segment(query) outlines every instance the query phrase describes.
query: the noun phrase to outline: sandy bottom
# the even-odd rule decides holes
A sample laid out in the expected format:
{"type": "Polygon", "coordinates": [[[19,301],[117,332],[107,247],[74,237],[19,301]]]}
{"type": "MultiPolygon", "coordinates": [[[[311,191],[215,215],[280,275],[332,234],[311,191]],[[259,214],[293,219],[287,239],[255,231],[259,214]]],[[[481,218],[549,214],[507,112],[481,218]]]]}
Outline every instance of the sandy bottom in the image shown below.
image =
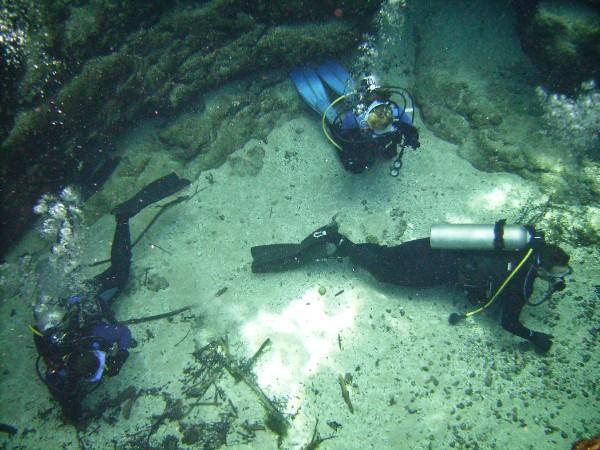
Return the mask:
{"type": "MultiPolygon", "coordinates": [[[[180,448],[211,448],[200,424],[219,422],[228,426],[227,443],[234,448],[278,448],[277,434],[264,429],[265,407],[253,383],[282,411],[290,425],[281,447],[298,449],[309,444],[316,426],[319,437],[333,437],[320,445],[321,449],[477,448],[564,449],[580,435],[598,431],[600,416],[593,399],[597,399],[598,355],[580,351],[592,337],[582,304],[594,297],[593,254],[575,250],[573,261],[575,272],[568,289],[540,308],[526,308],[521,318],[530,328],[555,334],[555,345],[547,357],[538,356],[529,345],[503,331],[494,310],[452,328],[447,321],[448,314],[469,308],[461,293],[443,289],[406,289],[382,284],[344,261],[316,262],[290,272],[258,275],[250,272],[250,246],[278,242],[297,242],[336,215],[342,231],[358,242],[375,235],[381,243],[392,244],[428,235],[430,224],[441,221],[490,223],[500,218],[516,219],[521,209],[543,201],[535,185],[510,174],[479,172],[455,155],[454,147],[434,137],[421,125],[422,149],[406,154],[400,177],[390,178],[386,161],[358,177],[344,172],[313,118],[306,116],[274,129],[266,142],[250,142],[237,155],[258,144],[266,150],[263,169],[256,176],[236,176],[229,164],[201,175],[185,193],[194,197],[166,211],[135,248],[130,285],[114,306],[120,320],[162,313],[189,305],[192,309],[172,319],[130,325],[138,344],[118,377],[106,380],[86,401],[91,409],[104,405],[105,413],[81,432],[61,423],[59,411],[33,370],[36,355],[27,326],[32,316],[26,300],[17,296],[3,301],[1,312],[2,363],[0,420],[20,429],[15,437],[0,436],[2,448],[142,448],[178,448],[166,436],[176,436],[180,448]],[[184,394],[202,379],[204,345],[226,337],[231,360],[241,368],[268,338],[269,344],[249,368],[249,384],[235,380],[226,369],[220,371],[202,399],[184,394]],[[117,396],[131,385],[140,393],[134,402],[117,396]],[[339,377],[345,378],[353,413],[342,396],[339,377]]],[[[85,260],[107,258],[113,230],[113,217],[106,215],[89,230],[85,260]]],[[[135,238],[158,210],[149,207],[132,221],[132,234],[135,238]]],[[[145,129],[136,133],[151,136],[155,130],[145,129]]]]}

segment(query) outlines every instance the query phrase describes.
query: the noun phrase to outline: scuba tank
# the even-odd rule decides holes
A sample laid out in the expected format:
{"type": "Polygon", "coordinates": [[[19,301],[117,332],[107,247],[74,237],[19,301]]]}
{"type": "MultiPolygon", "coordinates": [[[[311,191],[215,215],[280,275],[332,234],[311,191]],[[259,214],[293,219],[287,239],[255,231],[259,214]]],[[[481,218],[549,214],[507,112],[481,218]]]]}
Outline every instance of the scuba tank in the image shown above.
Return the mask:
{"type": "Polygon", "coordinates": [[[532,227],[521,225],[506,225],[506,220],[501,220],[493,224],[435,224],[431,227],[430,244],[433,249],[466,250],[519,251],[531,247],[537,246],[539,240],[543,244],[543,235],[537,235],[532,227]]]}
{"type": "Polygon", "coordinates": [[[536,233],[533,227],[518,225],[506,225],[506,220],[500,220],[494,224],[436,224],[431,227],[430,244],[433,249],[500,251],[527,251],[522,259],[510,272],[504,281],[486,303],[482,306],[464,314],[452,313],[449,317],[449,323],[453,325],[471,316],[481,312],[490,307],[509,282],[521,269],[537,248],[544,244],[544,233],[536,233]]]}

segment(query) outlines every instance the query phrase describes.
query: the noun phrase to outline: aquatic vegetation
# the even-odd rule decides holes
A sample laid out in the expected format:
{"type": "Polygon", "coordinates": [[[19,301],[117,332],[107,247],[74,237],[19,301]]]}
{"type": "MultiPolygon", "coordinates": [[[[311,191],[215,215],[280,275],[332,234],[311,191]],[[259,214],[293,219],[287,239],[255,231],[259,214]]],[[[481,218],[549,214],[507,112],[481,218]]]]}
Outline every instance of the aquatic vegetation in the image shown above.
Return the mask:
{"type": "Polygon", "coordinates": [[[27,30],[19,26],[21,21],[19,12],[14,9],[14,7],[9,9],[10,4],[5,4],[0,7],[0,53],[3,65],[10,66],[19,66],[22,62],[24,46],[28,38],[27,30]]]}
{"type": "Polygon", "coordinates": [[[599,159],[600,155],[597,151],[600,145],[600,105],[600,92],[593,79],[581,84],[579,91],[575,97],[570,97],[564,94],[552,93],[540,86],[535,90],[544,112],[544,117],[547,122],[548,133],[553,137],[576,152],[586,154],[595,159],[599,159]]]}
{"type": "Polygon", "coordinates": [[[288,104],[285,94],[285,86],[281,83],[269,87],[263,82],[257,81],[248,85],[246,94],[237,96],[222,95],[207,103],[206,107],[200,111],[181,115],[164,127],[158,134],[161,143],[165,145],[173,159],[185,162],[194,172],[218,166],[224,163],[232,152],[238,153],[229,160],[233,173],[240,176],[253,176],[259,174],[265,153],[261,146],[253,146],[242,152],[237,151],[250,139],[264,140],[273,127],[289,118],[288,104]]]}
{"type": "MultiPolygon", "coordinates": [[[[121,162],[109,184],[86,205],[86,217],[102,216],[117,200],[156,171],[173,166],[198,179],[196,193],[205,192],[141,242],[134,271],[142,281],[128,285],[118,318],[135,325],[141,348],[131,354],[137,360],[117,379],[122,388],[133,381],[144,388],[120,394],[102,387],[90,400],[92,425],[77,432],[80,447],[172,448],[269,447],[316,449],[325,439],[337,438],[321,447],[342,448],[366,442],[378,448],[472,447],[516,448],[535,435],[538,446],[564,445],[589,434],[598,417],[595,411],[576,416],[600,394],[594,380],[598,287],[593,296],[593,248],[576,249],[576,284],[532,313],[532,319],[555,328],[557,352],[544,360],[477,325],[446,333],[444,312],[430,314],[447,296],[458,309],[461,298],[448,292],[378,288],[365,276],[348,279],[333,261],[322,275],[292,273],[281,286],[248,277],[247,247],[267,233],[292,234],[287,228],[339,210],[360,240],[391,245],[417,236],[430,221],[449,213],[486,217],[540,204],[537,186],[562,192],[542,192],[557,201],[534,213],[550,239],[587,246],[600,243],[600,210],[583,205],[599,192],[598,164],[574,165],[571,151],[553,150],[551,132],[581,123],[550,124],[544,132],[532,68],[509,61],[469,73],[463,60],[453,66],[454,53],[467,59],[475,40],[465,39],[458,19],[451,26],[457,31],[429,46],[427,32],[440,32],[427,24],[418,30],[423,40],[407,38],[426,14],[417,15],[418,3],[393,0],[361,3],[382,5],[365,37],[358,52],[369,70],[375,70],[386,82],[405,82],[421,91],[419,110],[424,143],[406,177],[393,184],[386,177],[356,178],[347,183],[329,165],[335,153],[322,148],[290,88],[287,66],[332,53],[342,58],[363,30],[349,30],[348,1],[333,22],[275,25],[292,11],[309,16],[320,9],[303,8],[308,2],[241,2],[264,7],[256,14],[223,15],[212,29],[209,24],[221,10],[235,10],[239,1],[164,2],[172,13],[151,23],[138,24],[130,36],[124,0],[41,0],[73,14],[55,21],[67,31],[53,42],[77,63],[59,88],[46,90],[45,80],[60,80],[67,71],[63,61],[34,68],[32,53],[22,67],[20,120],[3,150],[21,164],[6,171],[31,175],[26,182],[46,193],[82,174],[81,160],[96,162],[112,151],[110,142],[125,130],[125,139],[117,142],[121,162]],[[479,169],[523,174],[535,182],[473,170],[453,154],[455,147],[434,137],[430,130],[454,143],[479,169]],[[114,17],[104,31],[102,25],[102,5],[114,7],[114,17]],[[164,311],[189,301],[195,306],[147,317],[146,308],[164,311]],[[514,189],[502,189],[497,180],[514,181],[514,189]],[[226,333],[234,344],[230,351],[219,337],[226,333]],[[275,347],[262,357],[269,335],[275,347]],[[252,331],[239,336],[242,325],[252,331]]],[[[75,438],[69,427],[60,427],[45,398],[32,405],[28,387],[37,385],[31,359],[8,354],[2,384],[19,387],[7,398],[20,414],[20,444],[33,447],[43,439],[67,446],[75,438]]],[[[76,262],[82,218],[72,207],[78,200],[63,191],[43,197],[36,206],[40,228],[53,252],[38,269],[46,278],[64,281],[63,261],[76,262]]],[[[24,305],[35,297],[24,290],[36,275],[35,260],[26,269],[31,279],[15,276],[16,263],[0,265],[1,311],[7,324],[22,324],[32,314],[24,305]]],[[[543,93],[542,103],[549,107],[555,99],[558,119],[578,108],[578,99],[543,93]]],[[[442,23],[448,10],[476,9],[478,2],[436,2],[430,4],[442,23]]],[[[104,248],[103,221],[99,224],[88,250],[104,248]]],[[[8,342],[31,342],[18,327],[14,334],[1,326],[8,342]]],[[[564,143],[581,138],[584,130],[570,130],[564,143]]],[[[596,155],[583,144],[576,153],[590,159],[596,155]]],[[[486,28],[490,22],[476,21],[474,27],[486,28]]],[[[40,256],[37,241],[30,259],[40,256]]],[[[134,238],[142,224],[132,222],[134,238]]],[[[316,7],[326,10],[331,3],[321,1],[316,7]]],[[[39,198],[36,192],[26,210],[39,198]]]]}
{"type": "Polygon", "coordinates": [[[599,56],[598,37],[600,30],[600,15],[593,2],[579,1],[566,2],[554,1],[513,3],[522,3],[516,8],[522,8],[518,28],[520,41],[523,49],[539,70],[539,77],[544,85],[555,91],[565,94],[572,95],[577,91],[582,82],[598,76],[598,60],[599,56]]]}
{"type": "MultiPolygon", "coordinates": [[[[195,362],[190,363],[184,370],[185,377],[183,393],[186,399],[182,407],[183,414],[176,420],[182,420],[193,414],[195,407],[199,404],[216,407],[219,411],[220,420],[207,427],[216,430],[220,430],[219,436],[222,443],[226,442],[228,434],[232,434],[241,427],[244,431],[238,433],[246,443],[254,440],[256,431],[270,430],[276,435],[279,445],[284,440],[290,427],[290,423],[282,411],[285,402],[268,397],[257,383],[253,366],[270,344],[270,339],[265,340],[253,356],[248,359],[236,359],[231,355],[228,341],[224,339],[219,339],[193,351],[195,362]],[[216,382],[222,379],[226,371],[236,383],[240,383],[247,387],[255,397],[257,404],[263,408],[264,416],[264,422],[249,422],[247,418],[242,424],[242,410],[234,406],[233,400],[237,401],[234,392],[217,386],[216,382]],[[215,390],[213,400],[202,401],[213,385],[215,390]]],[[[210,433],[203,435],[195,432],[199,430],[183,423],[184,438],[191,443],[197,443],[210,437],[210,433]]],[[[208,423],[200,422],[206,427],[208,423]]]]}
{"type": "MultiPolygon", "coordinates": [[[[71,1],[45,2],[25,14],[36,25],[29,28],[36,33],[14,34],[26,29],[12,21],[5,28],[16,33],[2,35],[22,61],[8,77],[3,73],[0,108],[0,141],[4,169],[0,183],[16,189],[2,189],[2,202],[8,211],[27,205],[22,215],[7,215],[6,232],[17,236],[31,220],[30,207],[45,190],[54,189],[74,178],[87,184],[93,174],[103,172],[103,167],[110,165],[115,153],[114,141],[121,131],[143,118],[167,116],[182,110],[210,90],[234,79],[265,70],[282,69],[301,63],[310,55],[327,55],[343,52],[354,45],[361,33],[349,19],[369,17],[367,13],[377,9],[379,2],[347,2],[343,20],[336,19],[328,8],[313,1],[318,8],[293,7],[298,11],[311,17],[312,11],[324,11],[327,21],[290,23],[288,15],[273,17],[270,10],[263,10],[265,15],[251,15],[252,5],[245,2],[214,1],[197,4],[160,2],[125,1],[80,3],[71,1]],[[20,42],[29,43],[25,52],[20,42]]],[[[202,168],[219,166],[226,157],[219,152],[215,157],[206,158],[202,168]]],[[[263,128],[261,113],[249,119],[248,129],[263,128]]],[[[197,154],[198,145],[181,151],[182,159],[188,159],[197,154]]],[[[221,137],[230,152],[243,145],[221,137]]],[[[36,5],[29,0],[18,0],[10,5],[36,5]]],[[[20,21],[23,14],[16,14],[20,21]]]]}
{"type": "Polygon", "coordinates": [[[15,103],[16,97],[15,91],[17,82],[23,71],[24,49],[26,43],[28,39],[27,23],[22,20],[22,14],[17,4],[9,2],[2,2],[0,5],[0,140],[3,139],[10,129],[14,119],[15,111],[11,106],[15,103]]]}
{"type": "MultiPolygon", "coordinates": [[[[499,9],[492,11],[497,20],[492,21],[489,14],[484,25],[474,26],[481,17],[473,10],[459,19],[471,37],[471,42],[480,38],[482,43],[468,48],[445,48],[445,42],[453,39],[455,21],[446,20],[457,11],[449,7],[442,12],[431,6],[415,8],[416,50],[416,76],[414,92],[422,119],[437,136],[457,145],[457,153],[480,171],[506,171],[536,182],[543,193],[552,197],[554,211],[544,219],[550,223],[554,236],[578,244],[597,242],[600,237],[597,221],[594,217],[600,186],[597,149],[600,144],[597,131],[600,127],[600,98],[595,83],[584,83],[573,98],[540,87],[536,91],[532,86],[543,84],[544,79],[534,68],[531,60],[523,51],[512,21],[498,15],[499,9]],[[515,37],[500,47],[501,40],[489,30],[501,30],[501,35],[515,37]],[[473,58],[485,50],[488,57],[484,65],[481,58],[473,58]]],[[[476,9],[480,14],[485,9],[481,6],[476,9]]],[[[464,34],[461,38],[464,42],[469,40],[464,34]]]]}

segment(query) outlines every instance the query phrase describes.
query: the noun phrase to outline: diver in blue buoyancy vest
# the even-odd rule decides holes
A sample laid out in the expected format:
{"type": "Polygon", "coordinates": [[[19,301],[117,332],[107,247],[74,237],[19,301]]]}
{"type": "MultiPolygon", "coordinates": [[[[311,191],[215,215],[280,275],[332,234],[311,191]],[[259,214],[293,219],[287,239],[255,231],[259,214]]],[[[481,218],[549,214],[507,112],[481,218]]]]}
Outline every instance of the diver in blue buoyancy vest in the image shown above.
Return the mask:
{"type": "Polygon", "coordinates": [[[338,226],[334,219],[332,223],[315,231],[298,244],[271,244],[252,247],[252,271],[256,273],[290,270],[308,262],[322,259],[348,257],[352,263],[367,270],[379,281],[407,287],[424,287],[439,286],[458,287],[466,291],[470,300],[478,304],[473,310],[464,314],[452,313],[449,318],[449,323],[454,324],[485,310],[493,304],[500,304],[502,308],[501,322],[504,329],[532,343],[537,351],[544,353],[551,348],[553,336],[527,328],[518,319],[525,304],[537,306],[544,302],[555,292],[565,289],[564,278],[571,273],[568,254],[558,246],[545,243],[543,234],[537,233],[532,227],[520,225],[506,225],[504,220],[495,224],[467,225],[441,224],[432,226],[431,237],[409,241],[392,247],[369,243],[354,243],[338,232],[338,226]],[[536,302],[530,301],[535,277],[549,282],[548,291],[536,302]]]}
{"type": "Polygon", "coordinates": [[[86,283],[86,293],[64,299],[42,294],[34,309],[36,324],[31,328],[39,355],[36,365],[36,370],[54,398],[61,404],[64,419],[75,424],[83,419],[81,404],[85,396],[98,386],[103,377],[117,375],[129,355],[128,349],[136,345],[129,328],[116,320],[110,305],[128,281],[131,259],[131,244],[129,220],[145,207],[177,192],[188,185],[189,181],[179,178],[174,172],[151,183],[130,199],[114,208],[112,212],[117,222],[111,249],[110,267],[86,283]],[[44,361],[46,368],[42,375],[40,368],[40,360],[44,361]]]}
{"type": "Polygon", "coordinates": [[[420,145],[418,132],[414,125],[414,106],[411,96],[405,89],[392,86],[380,86],[374,76],[364,77],[357,86],[345,68],[335,61],[328,61],[317,66],[306,66],[292,70],[291,77],[300,95],[311,108],[322,116],[322,127],[327,138],[339,151],[339,156],[345,169],[354,173],[360,173],[372,166],[378,156],[388,159],[395,158],[390,170],[391,176],[397,176],[402,165],[402,156],[406,147],[417,149],[420,145]],[[338,96],[335,100],[330,101],[328,90],[338,96]]]}

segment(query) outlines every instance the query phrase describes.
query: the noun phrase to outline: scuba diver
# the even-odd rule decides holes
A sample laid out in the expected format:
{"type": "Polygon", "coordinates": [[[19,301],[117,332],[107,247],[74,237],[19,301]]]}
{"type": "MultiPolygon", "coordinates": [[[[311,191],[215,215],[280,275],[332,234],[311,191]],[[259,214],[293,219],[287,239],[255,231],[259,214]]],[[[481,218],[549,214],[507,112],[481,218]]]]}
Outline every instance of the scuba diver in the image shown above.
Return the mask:
{"type": "Polygon", "coordinates": [[[380,86],[375,77],[369,76],[362,79],[358,86],[343,66],[334,61],[328,61],[316,67],[306,66],[292,70],[291,77],[297,90],[307,104],[322,117],[322,127],[326,137],[339,151],[339,157],[345,169],[354,173],[360,173],[372,166],[378,155],[386,159],[394,159],[389,173],[393,176],[397,176],[402,166],[402,157],[407,146],[417,149],[420,145],[418,132],[414,125],[414,110],[412,98],[405,89],[393,86],[380,86]],[[337,96],[334,101],[330,101],[327,88],[337,96]]]}
{"type": "Polygon", "coordinates": [[[252,247],[252,272],[257,273],[289,270],[311,261],[333,258],[348,257],[352,263],[367,270],[379,281],[407,287],[455,286],[466,290],[470,300],[479,302],[475,309],[465,314],[452,313],[448,320],[453,325],[466,318],[483,311],[496,302],[502,304],[502,315],[501,322],[504,329],[532,343],[537,351],[544,354],[551,348],[553,336],[529,329],[520,322],[519,317],[524,304],[539,306],[555,292],[565,289],[564,277],[571,273],[568,254],[558,246],[544,243],[543,233],[537,234],[533,228],[520,225],[506,225],[504,219],[492,225],[463,225],[441,224],[432,226],[430,237],[409,241],[393,247],[368,243],[355,244],[338,232],[338,225],[334,219],[332,223],[313,232],[299,244],[275,244],[252,247]],[[549,283],[549,289],[539,302],[530,302],[534,280],[537,276],[549,283]]]}
{"type": "Polygon", "coordinates": [[[149,184],[129,200],[115,207],[111,212],[115,216],[116,226],[111,249],[110,267],[85,284],[85,292],[65,298],[58,298],[52,295],[42,294],[34,308],[35,326],[31,328],[39,356],[36,362],[37,373],[55,399],[61,404],[64,419],[75,424],[82,420],[82,402],[85,396],[96,388],[105,375],[111,377],[117,375],[129,355],[128,349],[136,345],[128,327],[118,322],[111,308],[112,303],[125,286],[129,277],[131,258],[131,244],[129,220],[145,207],[177,192],[191,183],[172,173],[149,184]],[[40,359],[45,361],[46,369],[43,375],[40,370],[40,359]]]}

